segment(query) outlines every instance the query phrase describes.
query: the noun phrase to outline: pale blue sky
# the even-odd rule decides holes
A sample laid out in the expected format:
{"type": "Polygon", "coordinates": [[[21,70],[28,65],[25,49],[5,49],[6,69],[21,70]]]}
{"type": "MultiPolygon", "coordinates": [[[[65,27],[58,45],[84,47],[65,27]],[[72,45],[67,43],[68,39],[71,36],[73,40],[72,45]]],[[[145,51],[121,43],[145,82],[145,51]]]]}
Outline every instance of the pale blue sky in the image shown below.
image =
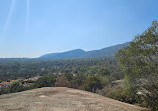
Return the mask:
{"type": "Polygon", "coordinates": [[[61,52],[79,48],[87,51],[90,50],[100,49],[105,47],[114,45],[130,41],[134,38],[135,35],[140,34],[149,26],[150,26],[153,20],[158,20],[158,0],[0,0],[0,57],[38,57],[44,54],[56,52],[61,52]]]}

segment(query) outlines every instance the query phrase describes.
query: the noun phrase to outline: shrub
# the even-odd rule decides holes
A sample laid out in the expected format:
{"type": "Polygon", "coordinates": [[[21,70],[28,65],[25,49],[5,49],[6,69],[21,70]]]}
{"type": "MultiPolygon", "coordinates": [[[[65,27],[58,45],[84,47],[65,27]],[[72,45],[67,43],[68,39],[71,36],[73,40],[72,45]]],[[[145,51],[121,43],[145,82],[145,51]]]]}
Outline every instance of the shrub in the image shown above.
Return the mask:
{"type": "Polygon", "coordinates": [[[71,85],[69,81],[68,81],[64,75],[62,76],[61,76],[58,78],[57,79],[55,85],[57,87],[70,87],[71,85]]]}
{"type": "Polygon", "coordinates": [[[12,93],[22,91],[24,90],[22,85],[18,82],[15,82],[9,86],[9,92],[12,93]]]}
{"type": "Polygon", "coordinates": [[[103,88],[103,84],[101,80],[98,76],[90,76],[92,77],[88,77],[84,82],[84,85],[83,86],[86,91],[94,92],[94,93],[98,90],[102,89],[103,88]]]}
{"type": "Polygon", "coordinates": [[[46,75],[42,77],[41,77],[37,80],[35,85],[37,85],[35,86],[39,88],[42,87],[48,87],[55,86],[56,78],[56,76],[52,75],[46,75]]]}
{"type": "Polygon", "coordinates": [[[72,87],[75,88],[81,88],[82,90],[81,86],[82,88],[83,83],[86,78],[84,74],[82,73],[77,74],[73,79],[72,82],[72,87]]]}

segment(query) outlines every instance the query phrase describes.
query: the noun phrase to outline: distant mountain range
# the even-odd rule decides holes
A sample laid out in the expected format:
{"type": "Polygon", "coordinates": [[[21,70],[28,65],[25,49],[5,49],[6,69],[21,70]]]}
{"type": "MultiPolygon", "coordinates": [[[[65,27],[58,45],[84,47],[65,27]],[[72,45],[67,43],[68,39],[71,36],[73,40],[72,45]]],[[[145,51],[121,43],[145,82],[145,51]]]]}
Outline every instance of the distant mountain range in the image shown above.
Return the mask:
{"type": "Polygon", "coordinates": [[[102,57],[114,57],[114,56],[116,52],[124,47],[125,47],[129,46],[129,42],[127,42],[123,44],[120,44],[109,47],[104,48],[99,50],[85,51],[81,49],[77,49],[65,52],[59,53],[53,53],[47,54],[37,58],[0,58],[0,61],[17,61],[32,60],[49,60],[64,59],[82,58],[95,58],[99,57],[97,58],[102,57]]]}
{"type": "Polygon", "coordinates": [[[36,59],[45,60],[50,60],[61,59],[65,59],[80,58],[87,58],[102,57],[109,57],[114,56],[116,52],[124,47],[129,46],[129,42],[126,43],[117,45],[105,48],[98,50],[89,51],[85,51],[81,49],[78,49],[65,52],[59,53],[52,53],[44,55],[36,59]]]}

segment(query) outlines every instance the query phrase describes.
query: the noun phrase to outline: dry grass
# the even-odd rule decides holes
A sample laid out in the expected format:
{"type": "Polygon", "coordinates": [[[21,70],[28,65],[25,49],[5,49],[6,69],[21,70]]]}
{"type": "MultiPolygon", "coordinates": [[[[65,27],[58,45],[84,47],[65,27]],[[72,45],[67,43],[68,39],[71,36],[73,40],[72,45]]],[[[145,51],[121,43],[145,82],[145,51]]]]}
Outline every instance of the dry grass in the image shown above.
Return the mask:
{"type": "Polygon", "coordinates": [[[84,91],[67,88],[61,87],[46,87],[48,88],[43,88],[37,89],[21,92],[16,93],[12,94],[1,95],[0,98],[0,111],[147,111],[146,109],[132,105],[124,103],[114,100],[108,98],[92,93],[84,91]]]}

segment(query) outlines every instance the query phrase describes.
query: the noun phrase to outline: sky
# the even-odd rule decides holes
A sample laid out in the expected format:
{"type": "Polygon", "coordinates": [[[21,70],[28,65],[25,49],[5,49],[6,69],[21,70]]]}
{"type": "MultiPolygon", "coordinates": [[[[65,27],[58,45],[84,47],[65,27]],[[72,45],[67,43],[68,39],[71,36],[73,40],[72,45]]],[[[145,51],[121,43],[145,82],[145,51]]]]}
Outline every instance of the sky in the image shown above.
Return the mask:
{"type": "Polygon", "coordinates": [[[86,51],[101,49],[110,46],[127,42],[131,41],[137,34],[140,34],[148,28],[151,24],[153,20],[158,20],[158,0],[0,0],[0,58],[4,58],[25,57],[31,58],[38,57],[45,54],[50,53],[62,52],[75,49],[82,49],[86,51]]]}

